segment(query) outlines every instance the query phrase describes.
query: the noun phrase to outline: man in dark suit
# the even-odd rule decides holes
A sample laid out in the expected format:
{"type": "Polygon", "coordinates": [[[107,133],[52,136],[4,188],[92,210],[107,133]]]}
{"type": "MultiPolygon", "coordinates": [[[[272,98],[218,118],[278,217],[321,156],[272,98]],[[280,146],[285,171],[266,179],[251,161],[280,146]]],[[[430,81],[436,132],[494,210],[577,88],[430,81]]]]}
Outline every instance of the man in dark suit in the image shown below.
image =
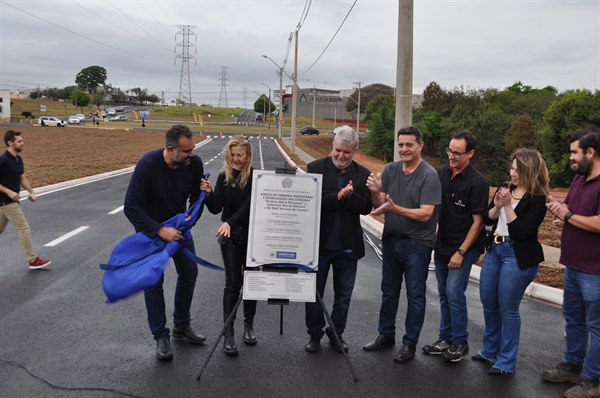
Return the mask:
{"type": "MultiPolygon", "coordinates": [[[[365,252],[360,216],[369,214],[372,210],[371,191],[365,186],[370,171],[353,161],[359,143],[358,134],[349,126],[342,126],[336,130],[331,156],[311,162],[306,168],[309,173],[323,174],[323,178],[320,233],[319,262],[316,285],[319,293],[323,296],[329,270],[333,269],[334,304],[331,318],[341,342],[341,347],[337,342],[330,326],[325,331],[333,348],[340,352],[348,350],[348,346],[343,339],[342,335],[345,329],[351,297],[355,281],[358,260],[364,256],[365,252]],[[326,259],[343,250],[353,250],[349,253],[341,253],[323,263],[326,259]]],[[[318,302],[306,302],[306,325],[310,340],[304,348],[309,352],[317,352],[320,347],[320,341],[324,334],[325,322],[322,305],[318,302]]]]}

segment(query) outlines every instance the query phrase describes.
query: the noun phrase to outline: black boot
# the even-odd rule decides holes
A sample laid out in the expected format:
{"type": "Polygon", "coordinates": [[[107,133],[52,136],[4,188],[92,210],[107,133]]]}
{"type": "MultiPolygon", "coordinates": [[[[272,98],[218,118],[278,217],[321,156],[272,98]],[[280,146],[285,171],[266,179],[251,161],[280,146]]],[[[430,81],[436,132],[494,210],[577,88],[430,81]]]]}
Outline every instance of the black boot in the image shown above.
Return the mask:
{"type": "Polygon", "coordinates": [[[235,341],[234,334],[234,330],[233,325],[230,325],[226,328],[225,333],[223,348],[225,354],[232,356],[238,354],[238,349],[235,341]]]}
{"type": "Polygon", "coordinates": [[[248,345],[253,345],[257,344],[257,338],[253,328],[253,319],[249,320],[245,320],[244,323],[244,332],[243,339],[245,344],[248,345]]]}

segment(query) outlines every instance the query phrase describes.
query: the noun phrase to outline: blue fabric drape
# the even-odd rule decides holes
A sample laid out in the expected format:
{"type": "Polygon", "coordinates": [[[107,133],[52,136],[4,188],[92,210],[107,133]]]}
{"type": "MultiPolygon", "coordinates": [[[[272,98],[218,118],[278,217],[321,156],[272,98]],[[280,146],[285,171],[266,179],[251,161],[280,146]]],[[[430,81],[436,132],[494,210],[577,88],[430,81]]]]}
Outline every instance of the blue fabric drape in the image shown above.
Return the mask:
{"type": "Polygon", "coordinates": [[[171,227],[181,231],[185,239],[171,242],[167,242],[158,237],[150,238],[140,232],[134,234],[120,241],[113,250],[107,264],[101,264],[100,268],[104,270],[102,285],[109,304],[128,297],[147,288],[154,286],[158,283],[168,265],[170,258],[177,252],[183,249],[186,256],[198,263],[210,269],[224,271],[223,268],[208,262],[198,257],[193,253],[183,247],[186,241],[191,239],[190,230],[196,223],[202,212],[202,204],[206,196],[206,192],[202,191],[198,200],[184,213],[180,213],[161,224],[167,227],[171,227]]]}

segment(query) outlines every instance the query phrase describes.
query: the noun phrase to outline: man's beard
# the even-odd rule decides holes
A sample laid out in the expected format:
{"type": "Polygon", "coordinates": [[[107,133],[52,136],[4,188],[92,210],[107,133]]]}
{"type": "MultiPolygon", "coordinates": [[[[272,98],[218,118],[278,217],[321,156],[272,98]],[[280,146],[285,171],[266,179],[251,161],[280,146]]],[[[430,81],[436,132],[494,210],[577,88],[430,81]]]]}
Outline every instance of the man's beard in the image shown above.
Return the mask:
{"type": "Polygon", "coordinates": [[[589,175],[592,169],[592,162],[588,161],[587,158],[581,158],[583,159],[579,162],[573,164],[572,167],[576,174],[580,174],[585,176],[589,175]]]}
{"type": "Polygon", "coordinates": [[[190,160],[191,159],[187,158],[181,161],[178,160],[178,154],[177,150],[176,150],[172,157],[172,161],[177,165],[181,167],[183,166],[184,167],[189,166],[190,162],[190,160]]]}

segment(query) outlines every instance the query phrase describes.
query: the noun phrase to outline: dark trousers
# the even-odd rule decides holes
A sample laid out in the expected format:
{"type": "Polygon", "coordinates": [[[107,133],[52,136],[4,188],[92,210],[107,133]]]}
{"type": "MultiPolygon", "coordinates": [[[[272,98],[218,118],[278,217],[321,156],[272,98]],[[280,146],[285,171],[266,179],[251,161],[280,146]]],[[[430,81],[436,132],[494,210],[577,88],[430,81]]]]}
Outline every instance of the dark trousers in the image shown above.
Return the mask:
{"type": "MultiPolygon", "coordinates": [[[[239,244],[229,239],[225,244],[221,244],[221,251],[226,272],[225,277],[225,286],[223,298],[223,315],[225,320],[229,317],[239,298],[241,289],[243,282],[243,268],[245,264],[246,254],[246,249],[245,244],[239,244]]],[[[244,324],[247,326],[252,326],[253,321],[256,310],[257,300],[243,300],[244,316],[244,324]]],[[[234,314],[232,325],[235,318],[234,314]]]]}
{"type": "MultiPolygon", "coordinates": [[[[351,260],[345,252],[337,256],[331,261],[327,263],[319,265],[317,273],[316,287],[322,298],[323,297],[330,267],[333,271],[333,279],[334,301],[331,317],[337,333],[340,335],[344,332],[346,326],[351,297],[355,283],[357,268],[357,260],[351,260]]],[[[326,324],[322,306],[318,300],[315,302],[306,302],[305,307],[305,319],[308,333],[318,335],[322,337],[324,333],[323,329],[326,324]]],[[[320,261],[330,256],[333,252],[321,251],[319,258],[320,261]]],[[[329,337],[333,337],[333,332],[328,325],[326,332],[329,337]]]]}
{"type": "MultiPolygon", "coordinates": [[[[179,251],[172,256],[178,274],[174,300],[174,326],[179,329],[189,325],[191,321],[190,310],[198,272],[197,264],[182,253],[182,251],[179,251]]],[[[148,323],[155,339],[170,338],[170,330],[166,326],[166,319],[164,293],[163,288],[164,274],[158,283],[153,287],[144,290],[145,301],[148,317],[148,323]]],[[[192,238],[185,243],[185,247],[195,254],[194,242],[192,238]]]]}
{"type": "Polygon", "coordinates": [[[430,262],[432,249],[426,247],[411,239],[398,239],[393,236],[387,236],[382,242],[382,281],[381,285],[382,297],[379,320],[379,332],[384,335],[395,336],[396,329],[395,324],[402,282],[405,281],[407,301],[407,310],[405,320],[405,333],[402,339],[403,344],[417,345],[425,316],[426,298],[426,282],[428,275],[428,266],[430,262]]]}

